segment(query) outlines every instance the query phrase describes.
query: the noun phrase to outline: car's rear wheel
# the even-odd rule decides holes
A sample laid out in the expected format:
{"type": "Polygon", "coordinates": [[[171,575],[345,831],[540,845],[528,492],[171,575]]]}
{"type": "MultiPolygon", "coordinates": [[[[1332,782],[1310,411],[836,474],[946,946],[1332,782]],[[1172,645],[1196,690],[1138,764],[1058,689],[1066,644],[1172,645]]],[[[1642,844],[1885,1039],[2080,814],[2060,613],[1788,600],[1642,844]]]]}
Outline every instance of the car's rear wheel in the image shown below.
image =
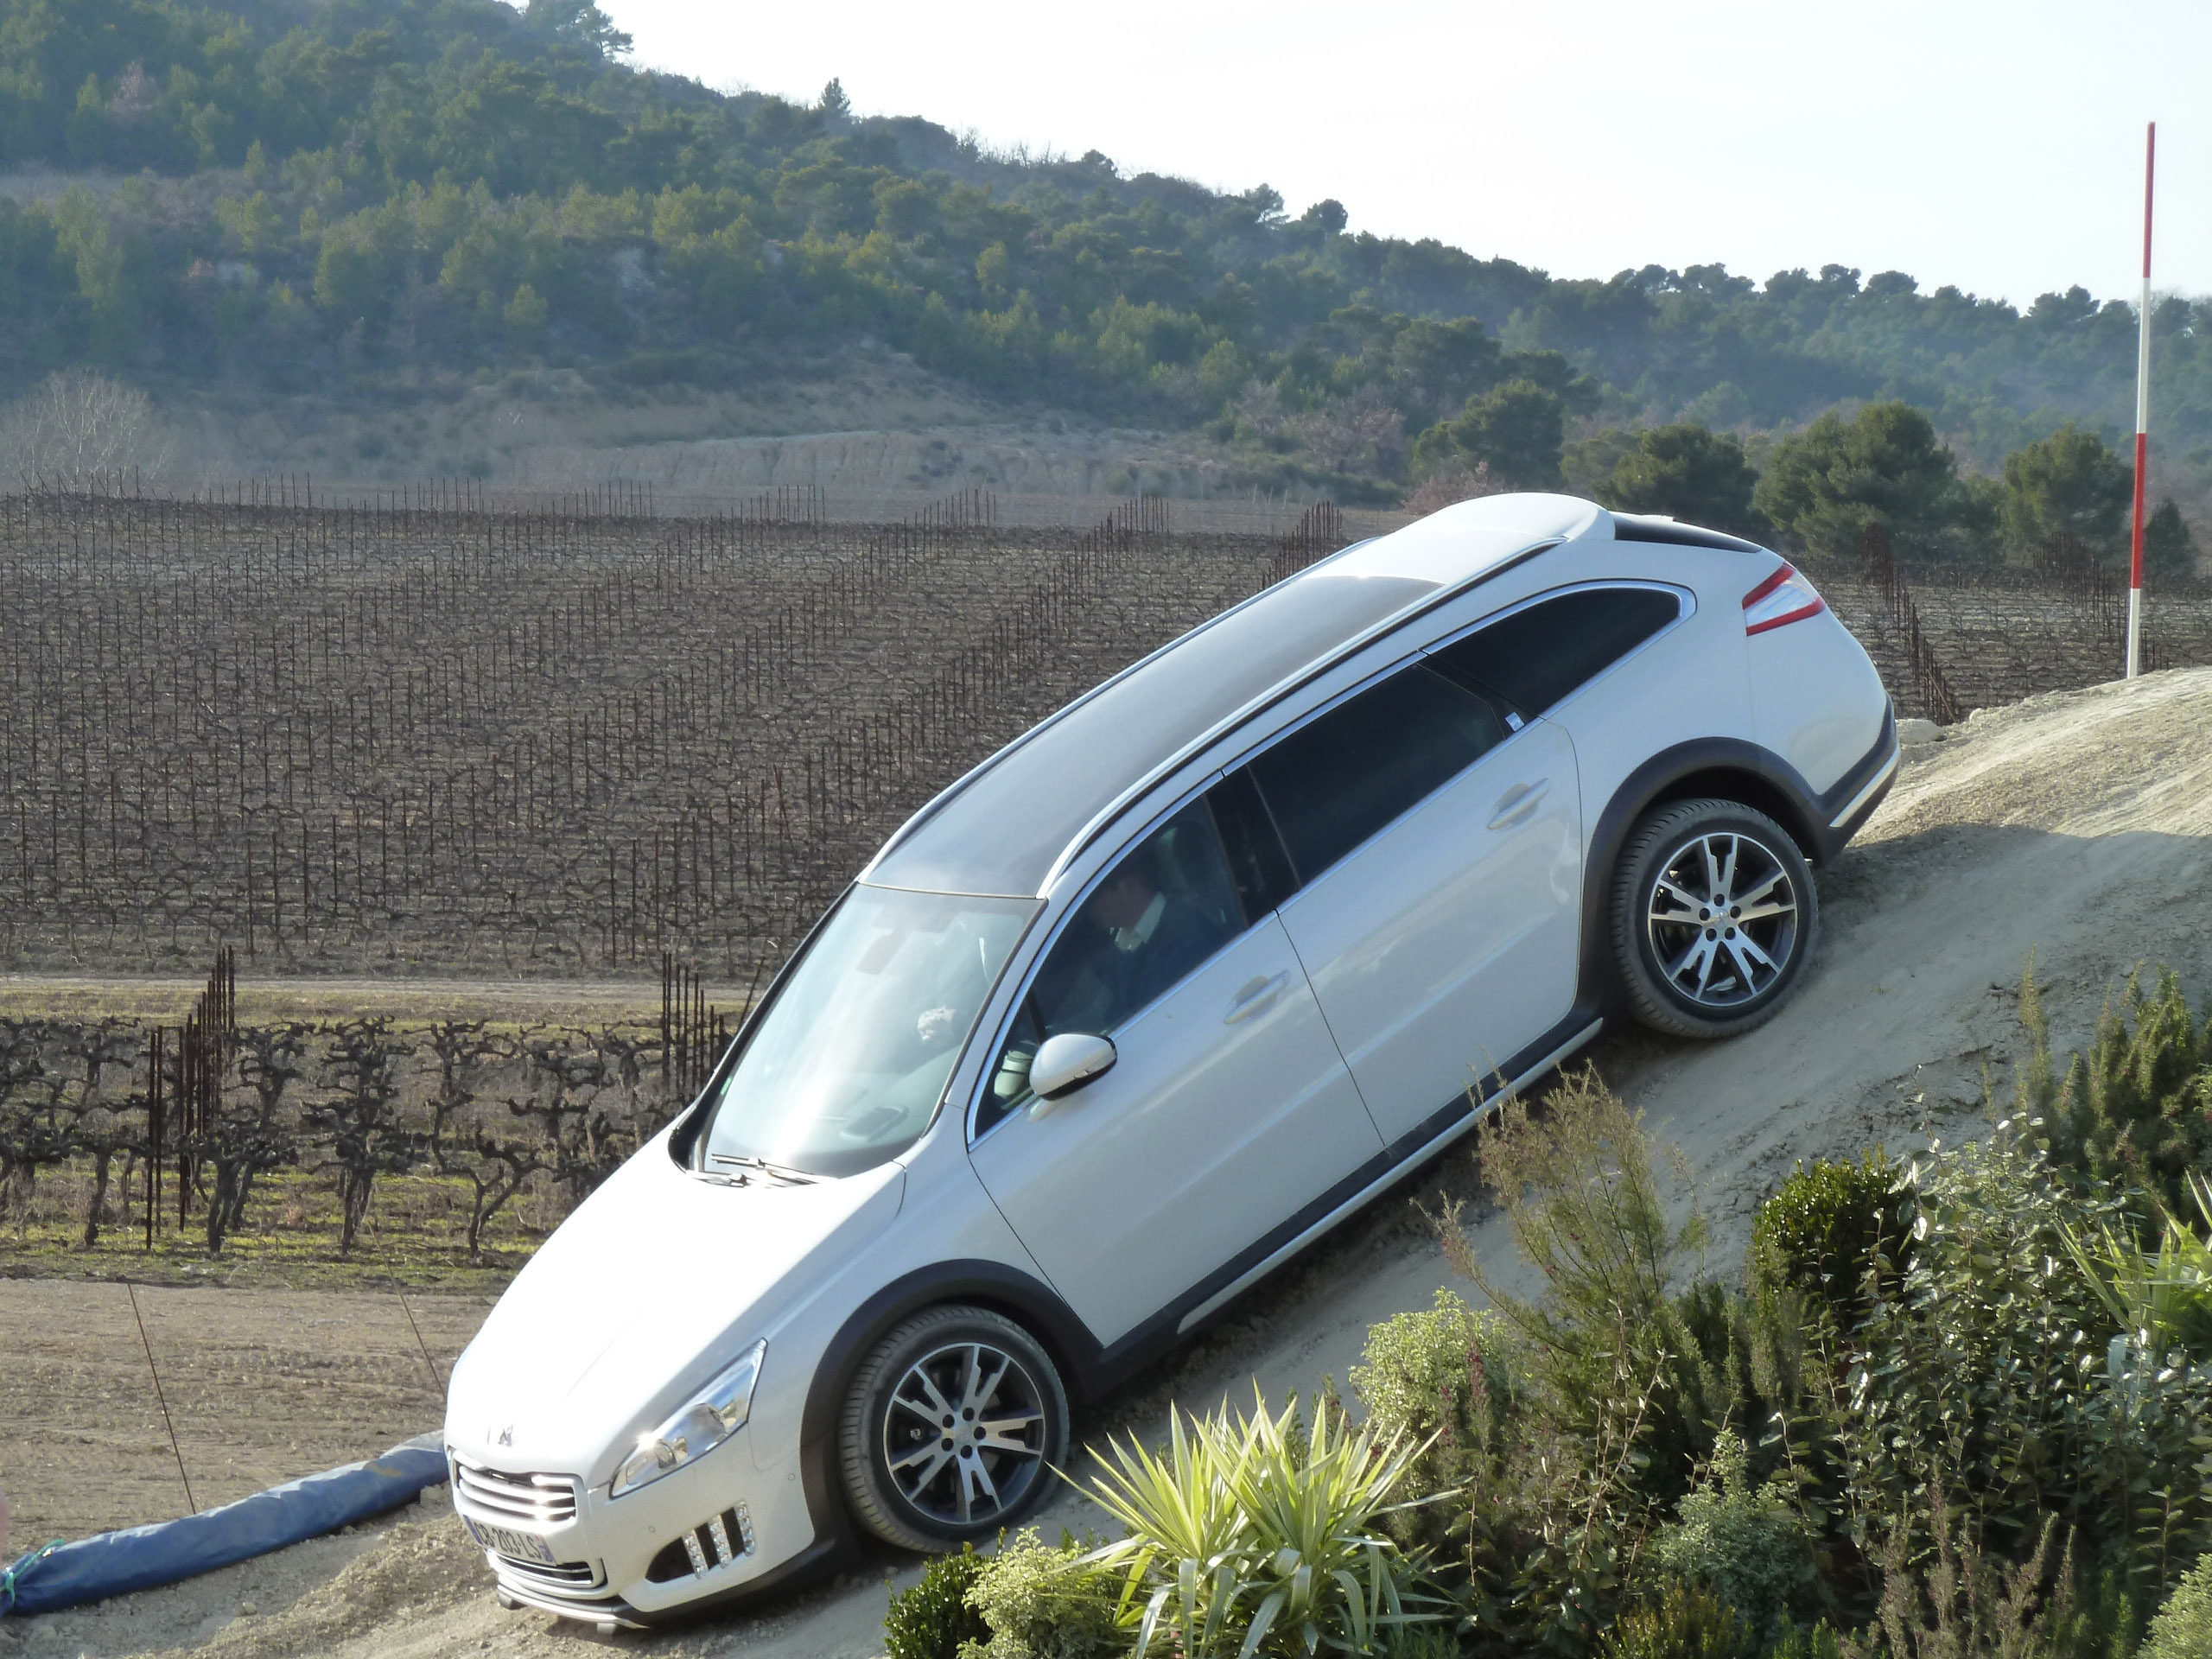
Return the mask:
{"type": "Polygon", "coordinates": [[[1632,1011],[1642,1024],[1675,1035],[1717,1039],[1746,1031],[1774,1016],[1798,985],[1818,938],[1818,899],[1809,866],[1793,838],[1769,817],[1741,804],[1717,798],[1673,803],[1651,813],[1632,830],[1615,874],[1609,918],[1616,967],[1632,1011]]]}
{"type": "Polygon", "coordinates": [[[871,1348],[855,1373],[839,1421],[838,1453],[842,1480],[856,1517],[866,1529],[889,1543],[918,1551],[942,1552],[996,1535],[1033,1508],[1049,1489],[1052,1468],[1065,1460],[1070,1412],[1065,1387],[1049,1355],[1020,1325],[995,1311],[946,1305],[901,1321],[871,1348]]]}

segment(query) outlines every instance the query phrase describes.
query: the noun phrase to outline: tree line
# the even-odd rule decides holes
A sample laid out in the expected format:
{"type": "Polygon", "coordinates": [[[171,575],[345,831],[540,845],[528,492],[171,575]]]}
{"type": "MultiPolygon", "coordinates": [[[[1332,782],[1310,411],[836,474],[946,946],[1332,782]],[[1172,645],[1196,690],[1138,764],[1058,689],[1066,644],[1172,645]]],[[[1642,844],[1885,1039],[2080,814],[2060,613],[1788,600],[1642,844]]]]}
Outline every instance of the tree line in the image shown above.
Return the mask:
{"type": "MultiPolygon", "coordinates": [[[[219,10],[149,0],[0,0],[0,165],[65,168],[78,182],[40,200],[0,200],[0,388],[89,364],[149,385],[378,391],[536,365],[578,369],[611,390],[759,383],[828,345],[876,340],[989,392],[1213,432],[1255,481],[1325,486],[1344,499],[1394,496],[1445,459],[1560,418],[1623,428],[1684,419],[1719,428],[1791,426],[1834,404],[1910,401],[1986,464],[2070,420],[2115,436],[2129,416],[2135,313],[2075,288],[2026,308],[1835,264],[1753,281],[1710,264],[1575,281],[1443,245],[1360,232],[1333,200],[1295,213],[1266,184],[1233,194],[1151,173],[1126,177],[1109,157],[998,155],[921,118],[859,118],[835,82],[808,105],[631,67],[625,39],[588,0],[238,1],[219,10]]],[[[2207,307],[2172,298],[2154,316],[2163,422],[2185,446],[2212,431],[2207,307]]]]}

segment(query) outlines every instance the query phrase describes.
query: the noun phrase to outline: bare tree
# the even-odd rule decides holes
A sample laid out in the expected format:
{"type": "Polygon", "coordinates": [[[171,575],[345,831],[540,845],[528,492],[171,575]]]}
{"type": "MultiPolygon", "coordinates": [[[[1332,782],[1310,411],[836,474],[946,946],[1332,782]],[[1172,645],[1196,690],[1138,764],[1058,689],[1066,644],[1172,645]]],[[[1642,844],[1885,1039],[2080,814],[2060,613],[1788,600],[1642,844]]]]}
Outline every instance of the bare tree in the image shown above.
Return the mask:
{"type": "MultiPolygon", "coordinates": [[[[430,1141],[431,1157],[441,1173],[458,1176],[470,1183],[472,1200],[466,1241],[471,1262],[480,1262],[483,1229],[533,1175],[546,1168],[544,1138],[524,1127],[519,1134],[502,1135],[475,1115],[476,1084],[488,1059],[512,1058],[512,1046],[487,1033],[486,1023],[448,1020],[432,1027],[429,1041],[439,1068],[430,1141]]],[[[506,1109],[519,1125],[527,1126],[533,1116],[528,1107],[510,1098],[506,1109]]]]}
{"type": "Polygon", "coordinates": [[[242,1110],[219,1109],[208,1130],[190,1148],[195,1159],[215,1173],[206,1215],[206,1240],[210,1254],[219,1254],[226,1237],[242,1227],[253,1181],[258,1175],[291,1164],[297,1157],[296,1123],[284,1097],[289,1087],[307,1074],[310,1028],[296,1024],[278,1027],[242,1027],[235,1033],[239,1080],[251,1093],[251,1103],[242,1110]]]}
{"type": "Polygon", "coordinates": [[[30,1210],[38,1170],[66,1161],[73,1148],[69,1071],[53,1063],[48,1050],[55,1033],[48,1022],[35,1020],[0,1020],[0,1211],[12,1205],[22,1217],[30,1210]]]}
{"type": "Polygon", "coordinates": [[[168,442],[145,392],[89,371],[73,370],[51,374],[40,388],[0,413],[0,448],[25,486],[77,490],[92,486],[125,470],[158,471],[168,460],[168,442]]]}
{"type": "MultiPolygon", "coordinates": [[[[124,1114],[133,1101],[111,1102],[105,1090],[106,1077],[115,1067],[124,1067],[126,1083],[141,1052],[142,1039],[137,1029],[111,1016],[86,1025],[61,1027],[56,1057],[79,1073],[74,1097],[57,1090],[55,1109],[67,1125],[61,1131],[70,1154],[91,1157],[95,1185],[87,1203],[82,1246],[88,1250],[96,1244],[111,1184],[113,1162],[117,1155],[137,1148],[139,1142],[124,1114]]],[[[138,1096],[134,1103],[143,1109],[143,1097],[138,1096]]]]}
{"type": "Polygon", "coordinates": [[[341,1200],[341,1254],[349,1254],[368,1209],[376,1175],[403,1173],[418,1160],[422,1137],[402,1122],[398,1108],[403,1090],[397,1061],[412,1050],[397,1039],[385,1019],[370,1018],[343,1021],[335,1027],[324,1061],[336,1091],[307,1108],[304,1118],[328,1138],[328,1155],[323,1166],[338,1170],[341,1200]]]}

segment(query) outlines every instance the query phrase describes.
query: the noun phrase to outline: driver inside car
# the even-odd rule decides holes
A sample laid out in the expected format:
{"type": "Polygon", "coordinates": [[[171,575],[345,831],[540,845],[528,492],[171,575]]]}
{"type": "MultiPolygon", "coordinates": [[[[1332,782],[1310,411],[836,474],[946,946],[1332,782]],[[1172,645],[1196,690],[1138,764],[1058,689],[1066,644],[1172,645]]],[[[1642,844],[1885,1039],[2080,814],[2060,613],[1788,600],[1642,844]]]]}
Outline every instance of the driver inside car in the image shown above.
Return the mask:
{"type": "MultiPolygon", "coordinates": [[[[1188,810],[1104,880],[1084,905],[1044,965],[1018,1020],[993,1087],[999,1100],[1011,1103],[1027,1091],[1028,1063],[1045,1037],[1070,1032],[1109,1034],[1207,959],[1236,931],[1224,917],[1214,915],[1185,893],[1181,883],[1163,878],[1179,831],[1191,831],[1188,810]]],[[[1223,877],[1221,901],[1233,905],[1223,877]]]]}

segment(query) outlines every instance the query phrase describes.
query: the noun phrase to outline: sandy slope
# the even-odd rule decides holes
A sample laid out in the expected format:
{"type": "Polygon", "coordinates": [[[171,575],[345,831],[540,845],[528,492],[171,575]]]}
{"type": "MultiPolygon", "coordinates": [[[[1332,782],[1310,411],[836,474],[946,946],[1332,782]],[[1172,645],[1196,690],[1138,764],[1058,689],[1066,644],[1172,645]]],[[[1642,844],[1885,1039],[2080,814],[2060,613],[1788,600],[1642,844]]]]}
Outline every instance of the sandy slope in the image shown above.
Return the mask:
{"type": "MultiPolygon", "coordinates": [[[[1859,844],[1824,879],[1828,930],[1819,969],[1786,1015],[1738,1043],[1701,1047],[1626,1033],[1607,1039],[1594,1058],[1693,1163],[1727,1265],[1758,1200],[1796,1157],[1973,1130],[1986,1066],[2001,1088],[2017,1039],[2014,997],[2024,959],[2036,950],[2062,1038],[2084,1031],[2111,981],[2145,962],[2172,964],[2196,989],[2212,978],[2202,919],[2212,880],[2212,671],[2188,671],[1979,714],[1942,741],[1915,749],[1891,798],[1859,844]]],[[[163,1650],[245,1656],[575,1652],[599,1638],[540,1617],[498,1612],[450,1516],[435,1508],[107,1609],[24,1623],[22,1652],[108,1656],[163,1650]]],[[[1089,1429],[1154,1425],[1169,1398],[1197,1405],[1248,1391],[1255,1375],[1270,1389],[1311,1389],[1325,1372],[1343,1376],[1370,1321],[1424,1302],[1452,1276],[1397,1201],[1387,1201],[1370,1217],[1243,1303],[1191,1353],[1130,1391],[1089,1429]]],[[[844,1580],[749,1617],[612,1644],[671,1654],[769,1653],[785,1659],[878,1653],[883,1577],[912,1569],[887,1557],[844,1580]]],[[[1511,1254],[1494,1219],[1477,1233],[1486,1258],[1506,1268],[1511,1254]]],[[[1046,1518],[1082,1523],[1072,1498],[1046,1518]]]]}

